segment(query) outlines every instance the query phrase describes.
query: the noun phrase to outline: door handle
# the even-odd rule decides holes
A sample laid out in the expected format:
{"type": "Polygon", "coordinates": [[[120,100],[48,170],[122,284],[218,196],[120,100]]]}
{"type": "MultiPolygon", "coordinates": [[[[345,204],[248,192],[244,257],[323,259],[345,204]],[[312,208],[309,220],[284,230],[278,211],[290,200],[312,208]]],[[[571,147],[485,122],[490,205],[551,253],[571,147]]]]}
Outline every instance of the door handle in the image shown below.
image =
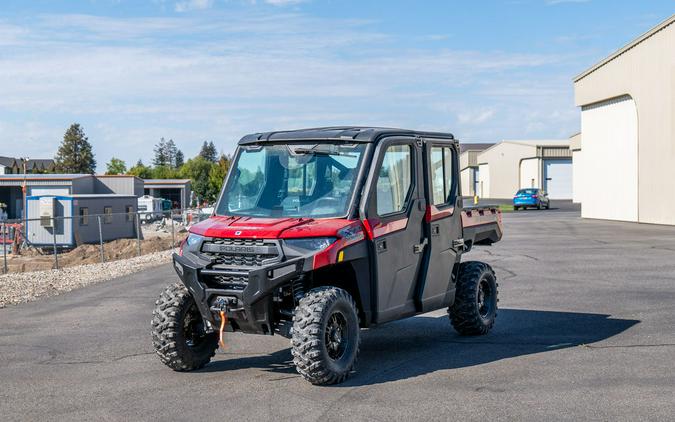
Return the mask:
{"type": "Polygon", "coordinates": [[[376,243],[376,249],[378,253],[381,252],[383,252],[387,250],[387,245],[386,240],[381,240],[377,242],[376,243]]]}
{"type": "Polygon", "coordinates": [[[416,254],[421,254],[424,250],[427,244],[428,244],[428,240],[429,239],[425,238],[422,243],[414,245],[413,246],[413,252],[416,254]]]}

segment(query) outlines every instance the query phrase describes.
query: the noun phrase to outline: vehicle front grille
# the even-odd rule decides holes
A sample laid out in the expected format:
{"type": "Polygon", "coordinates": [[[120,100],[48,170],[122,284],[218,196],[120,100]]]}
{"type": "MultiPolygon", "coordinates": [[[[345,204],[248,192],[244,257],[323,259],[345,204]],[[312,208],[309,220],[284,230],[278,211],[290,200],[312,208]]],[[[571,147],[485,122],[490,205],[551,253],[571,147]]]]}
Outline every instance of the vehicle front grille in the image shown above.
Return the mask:
{"type": "Polygon", "coordinates": [[[208,275],[207,285],[218,288],[223,288],[231,290],[243,290],[247,285],[247,274],[241,275],[208,275]]]}
{"type": "Polygon", "coordinates": [[[202,247],[202,253],[206,258],[211,259],[214,267],[233,268],[253,268],[262,266],[268,261],[273,261],[280,257],[280,249],[278,245],[275,241],[266,239],[236,239],[216,239],[204,243],[202,247]],[[218,250],[221,246],[223,250],[218,250]],[[230,248],[230,250],[224,249],[225,248],[230,248]]]}

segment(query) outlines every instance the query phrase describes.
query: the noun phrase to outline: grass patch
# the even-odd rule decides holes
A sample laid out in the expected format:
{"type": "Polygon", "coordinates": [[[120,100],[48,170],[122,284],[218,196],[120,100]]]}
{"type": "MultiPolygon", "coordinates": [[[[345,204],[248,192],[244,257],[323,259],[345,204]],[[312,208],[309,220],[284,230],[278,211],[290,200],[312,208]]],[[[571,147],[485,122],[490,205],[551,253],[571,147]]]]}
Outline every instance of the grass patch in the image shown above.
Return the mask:
{"type": "Polygon", "coordinates": [[[501,204],[500,206],[499,204],[499,209],[503,212],[513,212],[514,210],[514,208],[512,204],[501,204]]]}

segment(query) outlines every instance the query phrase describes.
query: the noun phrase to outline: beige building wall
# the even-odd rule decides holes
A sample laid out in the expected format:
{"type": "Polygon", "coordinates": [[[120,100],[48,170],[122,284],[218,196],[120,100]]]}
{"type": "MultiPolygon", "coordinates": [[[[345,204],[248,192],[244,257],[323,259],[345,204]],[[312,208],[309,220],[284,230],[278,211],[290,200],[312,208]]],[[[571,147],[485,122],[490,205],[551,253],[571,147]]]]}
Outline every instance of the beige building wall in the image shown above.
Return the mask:
{"type": "Polygon", "coordinates": [[[484,151],[478,155],[478,161],[481,165],[479,171],[479,184],[483,184],[483,198],[505,199],[512,198],[515,193],[520,187],[520,163],[522,159],[531,158],[536,158],[537,154],[537,148],[533,145],[508,141],[504,141],[484,151]],[[488,164],[488,174],[484,174],[483,168],[482,164],[488,164]]]}
{"type": "MultiPolygon", "coordinates": [[[[473,196],[477,193],[474,192],[475,186],[475,170],[478,170],[478,156],[486,147],[482,144],[478,144],[483,148],[479,149],[468,149],[461,153],[459,158],[460,170],[460,177],[462,196],[473,196]]],[[[470,148],[470,144],[465,147],[470,148]]]]}
{"type": "MultiPolygon", "coordinates": [[[[637,207],[635,218],[623,215],[619,216],[609,209],[620,205],[612,201],[604,204],[606,211],[602,211],[582,189],[582,216],[623,219],[648,223],[675,225],[675,176],[675,24],[675,15],[602,62],[577,77],[574,84],[576,105],[584,108],[594,104],[628,95],[634,101],[637,117],[637,161],[636,165],[637,207]]],[[[592,145],[607,143],[607,139],[600,130],[588,134],[582,128],[583,149],[581,149],[584,177],[592,181],[599,169],[594,168],[600,162],[605,163],[602,168],[611,167],[611,158],[601,153],[597,147],[591,152],[592,145]]],[[[605,186],[592,182],[594,191],[603,191],[605,186]]],[[[585,118],[582,110],[582,127],[585,118]]],[[[616,122],[608,122],[609,127],[616,122]]]]}
{"type": "Polygon", "coordinates": [[[492,198],[490,190],[490,167],[488,163],[479,164],[478,196],[482,198],[492,198]]]}
{"type": "Polygon", "coordinates": [[[461,192],[463,196],[473,196],[473,168],[464,168],[460,173],[461,192]]]}
{"type": "Polygon", "coordinates": [[[582,169],[583,166],[582,162],[583,158],[581,153],[582,145],[581,147],[582,140],[581,133],[578,133],[570,137],[570,148],[572,152],[573,170],[573,203],[581,204],[582,192],[585,185],[592,182],[583,174],[582,169]]]}

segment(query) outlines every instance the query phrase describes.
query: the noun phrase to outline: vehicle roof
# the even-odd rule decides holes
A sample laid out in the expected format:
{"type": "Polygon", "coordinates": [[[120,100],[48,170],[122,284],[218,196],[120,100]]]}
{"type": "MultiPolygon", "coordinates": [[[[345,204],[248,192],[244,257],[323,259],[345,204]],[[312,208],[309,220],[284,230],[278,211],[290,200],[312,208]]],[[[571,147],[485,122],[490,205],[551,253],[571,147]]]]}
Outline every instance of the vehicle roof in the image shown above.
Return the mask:
{"type": "Polygon", "coordinates": [[[431,132],[392,128],[374,127],[344,126],[339,126],[335,127],[329,127],[313,128],[284,131],[278,131],[250,134],[241,138],[239,145],[257,144],[267,142],[292,141],[312,140],[313,141],[328,141],[341,140],[355,142],[376,142],[385,137],[390,136],[413,136],[436,138],[454,140],[454,136],[449,133],[431,132]]]}

